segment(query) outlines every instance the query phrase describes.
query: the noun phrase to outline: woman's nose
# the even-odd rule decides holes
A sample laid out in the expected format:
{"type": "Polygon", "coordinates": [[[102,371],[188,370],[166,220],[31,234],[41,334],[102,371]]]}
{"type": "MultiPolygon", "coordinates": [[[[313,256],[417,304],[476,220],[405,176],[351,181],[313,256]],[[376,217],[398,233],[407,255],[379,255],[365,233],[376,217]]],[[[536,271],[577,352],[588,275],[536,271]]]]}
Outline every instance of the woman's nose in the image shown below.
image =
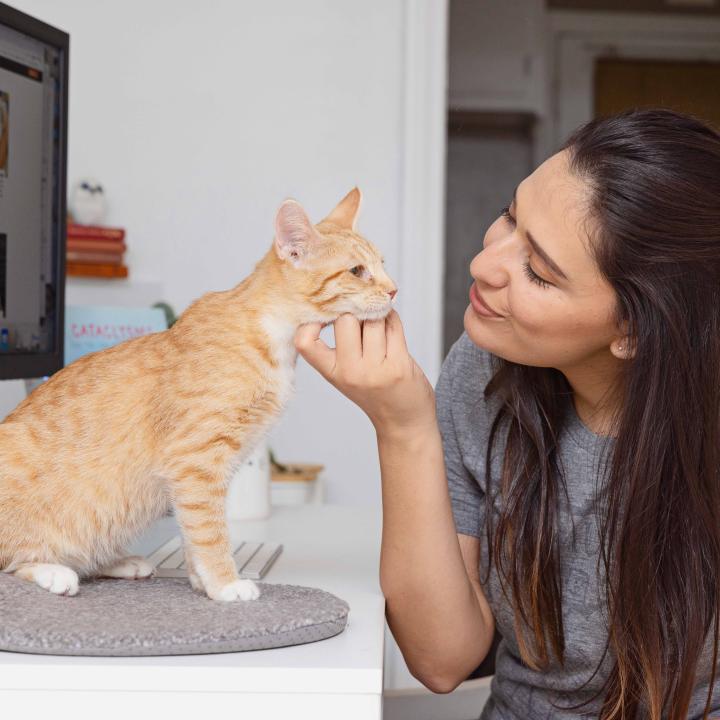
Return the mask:
{"type": "Polygon", "coordinates": [[[499,218],[488,227],[484,236],[481,250],[473,261],[480,259],[481,266],[489,273],[491,269],[496,271],[492,274],[504,273],[507,280],[507,269],[513,266],[522,246],[518,241],[517,233],[503,222],[502,218],[499,218]]]}
{"type": "Polygon", "coordinates": [[[507,283],[509,274],[507,270],[507,253],[500,247],[501,243],[493,246],[489,245],[474,257],[470,264],[470,272],[471,276],[489,286],[501,287],[507,283]]]}

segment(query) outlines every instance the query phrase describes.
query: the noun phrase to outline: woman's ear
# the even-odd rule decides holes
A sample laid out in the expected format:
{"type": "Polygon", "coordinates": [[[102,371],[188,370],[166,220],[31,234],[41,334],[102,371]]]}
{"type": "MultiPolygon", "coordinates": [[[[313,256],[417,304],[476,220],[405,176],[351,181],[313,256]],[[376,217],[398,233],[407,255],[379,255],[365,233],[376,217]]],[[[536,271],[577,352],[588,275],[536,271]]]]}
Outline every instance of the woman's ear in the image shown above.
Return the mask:
{"type": "Polygon", "coordinates": [[[281,204],[275,219],[275,249],[279,258],[288,261],[296,267],[300,267],[311,252],[313,244],[317,238],[317,234],[312,224],[300,204],[294,200],[288,199],[281,204]]]}
{"type": "Polygon", "coordinates": [[[636,344],[632,332],[630,323],[627,319],[623,319],[616,328],[617,334],[611,342],[609,348],[612,355],[621,360],[626,360],[631,359],[635,356],[636,348],[636,344]]]}
{"type": "Polygon", "coordinates": [[[635,348],[630,336],[623,336],[612,341],[610,347],[611,353],[619,359],[624,360],[634,358],[635,348]]]}

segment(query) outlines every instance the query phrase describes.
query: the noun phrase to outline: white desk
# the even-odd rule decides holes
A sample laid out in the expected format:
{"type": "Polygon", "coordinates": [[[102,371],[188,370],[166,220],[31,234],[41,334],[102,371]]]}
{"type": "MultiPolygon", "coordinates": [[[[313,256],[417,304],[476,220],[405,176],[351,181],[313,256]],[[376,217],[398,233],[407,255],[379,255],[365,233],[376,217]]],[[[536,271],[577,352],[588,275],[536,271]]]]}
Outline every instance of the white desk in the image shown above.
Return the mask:
{"type": "MultiPolygon", "coordinates": [[[[102,720],[160,718],[177,720],[234,716],[246,719],[284,718],[322,720],[380,720],[382,714],[384,631],[384,601],[378,584],[381,510],[324,505],[276,507],[268,521],[241,521],[234,523],[246,539],[282,541],[284,549],[262,582],[288,583],[318,587],[345,599],[351,605],[346,629],[337,636],[313,643],[284,648],[227,654],[131,658],[87,658],[0,653],[0,715],[4,718],[65,718],[102,720]]],[[[156,540],[173,531],[173,519],[161,520],[141,542],[146,551],[159,544],[156,540]]]]}

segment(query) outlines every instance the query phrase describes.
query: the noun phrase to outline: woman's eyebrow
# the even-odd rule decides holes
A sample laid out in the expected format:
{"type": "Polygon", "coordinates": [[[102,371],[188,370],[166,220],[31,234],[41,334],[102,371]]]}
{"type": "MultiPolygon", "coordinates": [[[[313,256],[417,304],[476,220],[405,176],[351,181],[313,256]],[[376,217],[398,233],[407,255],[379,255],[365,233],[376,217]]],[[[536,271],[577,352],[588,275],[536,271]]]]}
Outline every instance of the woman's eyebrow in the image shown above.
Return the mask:
{"type": "MultiPolygon", "coordinates": [[[[562,270],[542,248],[537,242],[530,232],[526,228],[525,233],[529,242],[533,249],[541,258],[545,263],[556,275],[569,282],[569,278],[567,276],[562,270]]],[[[513,193],[513,203],[515,206],[516,214],[517,216],[517,187],[513,193]]]]}

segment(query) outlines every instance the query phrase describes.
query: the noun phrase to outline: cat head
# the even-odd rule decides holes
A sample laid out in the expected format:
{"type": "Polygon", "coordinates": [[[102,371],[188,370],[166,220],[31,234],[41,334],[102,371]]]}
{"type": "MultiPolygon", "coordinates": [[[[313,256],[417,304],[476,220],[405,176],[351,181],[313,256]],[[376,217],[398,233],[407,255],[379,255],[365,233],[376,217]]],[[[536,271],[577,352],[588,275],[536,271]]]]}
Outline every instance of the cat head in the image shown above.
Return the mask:
{"type": "Polygon", "coordinates": [[[376,247],[354,230],[362,196],[359,188],[353,188],[325,219],[314,226],[299,203],[293,200],[284,201],[276,214],[274,250],[280,263],[287,290],[292,293],[294,301],[304,307],[301,322],[331,322],[344,313],[351,313],[361,320],[384,318],[390,311],[397,288],[383,268],[383,257],[376,247]]]}

